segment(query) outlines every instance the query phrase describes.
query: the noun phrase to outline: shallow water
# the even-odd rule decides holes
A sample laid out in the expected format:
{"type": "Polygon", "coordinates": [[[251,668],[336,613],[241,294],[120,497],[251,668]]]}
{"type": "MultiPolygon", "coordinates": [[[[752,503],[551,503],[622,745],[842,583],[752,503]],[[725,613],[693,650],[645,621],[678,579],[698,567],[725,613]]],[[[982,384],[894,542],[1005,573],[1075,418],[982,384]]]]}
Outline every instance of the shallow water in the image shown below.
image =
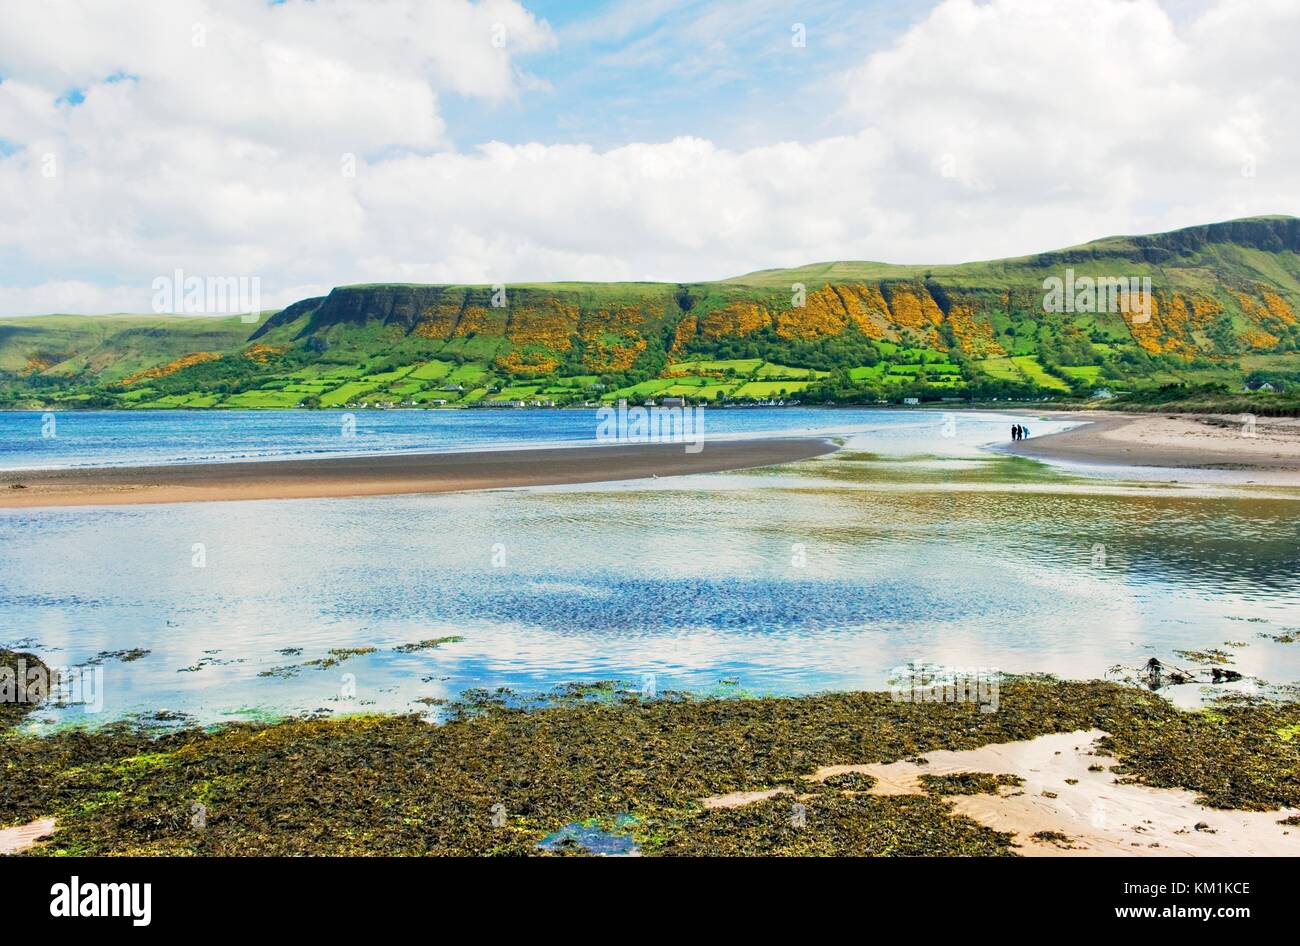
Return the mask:
{"type": "MultiPolygon", "coordinates": [[[[233,461],[241,460],[586,444],[596,443],[599,421],[595,409],[478,409],[474,410],[242,411],[172,411],[0,412],[0,470],[233,461]]],[[[931,412],[791,407],[779,409],[747,408],[705,409],[705,438],[786,432],[839,434],[924,428],[938,433],[945,415],[931,412]]]]}
{"type": "Polygon", "coordinates": [[[577,680],[620,679],[661,691],[791,693],[885,686],[892,669],[911,662],[1095,678],[1117,663],[1135,668],[1150,656],[1189,667],[1174,651],[1221,648],[1240,671],[1276,685],[1300,680],[1300,644],[1270,640],[1300,626],[1300,505],[1283,491],[1229,490],[1227,498],[1206,498],[1168,488],[1115,490],[1031,461],[983,453],[978,445],[1001,438],[1005,417],[961,415],[946,438],[939,415],[891,415],[888,423],[851,437],[840,454],[772,470],[605,484],[426,496],[1,511],[0,516],[0,643],[24,642],[54,665],[79,665],[105,651],[148,649],[140,660],[103,659],[103,711],[74,706],[41,710],[38,724],[107,720],[166,708],[209,721],[315,711],[422,710],[474,687],[537,691],[577,680]],[[373,648],[328,666],[303,665],[339,648],[373,648]],[[408,653],[397,646],[453,635],[464,639],[408,653]]]}

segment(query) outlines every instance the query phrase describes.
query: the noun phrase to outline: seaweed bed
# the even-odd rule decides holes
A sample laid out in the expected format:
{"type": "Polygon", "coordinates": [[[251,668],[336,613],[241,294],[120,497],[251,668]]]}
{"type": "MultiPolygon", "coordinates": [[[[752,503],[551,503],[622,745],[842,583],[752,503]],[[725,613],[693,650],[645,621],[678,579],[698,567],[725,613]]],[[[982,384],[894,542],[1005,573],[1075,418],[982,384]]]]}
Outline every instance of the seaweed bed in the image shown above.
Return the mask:
{"type": "Polygon", "coordinates": [[[695,699],[674,693],[647,700],[619,688],[597,687],[607,698],[575,700],[572,687],[555,698],[522,704],[503,693],[474,692],[438,726],[414,715],[370,715],[158,731],[124,723],[36,736],[14,728],[17,716],[3,716],[0,827],[54,815],[58,831],[30,854],[409,854],[538,855],[540,840],[570,824],[623,825],[643,854],[1015,855],[1011,837],[956,814],[944,798],[930,794],[875,796],[856,791],[864,784],[803,781],[820,766],[895,761],[938,749],[966,749],[1054,732],[1101,728],[1110,734],[1102,746],[1123,762],[1121,778],[1157,786],[1190,788],[1212,806],[1265,810],[1300,802],[1300,704],[1238,699],[1189,714],[1149,692],[1108,682],[1063,682],[1039,676],[1004,680],[997,713],[983,713],[975,703],[897,703],[887,693],[853,692],[790,698],[695,699]],[[737,808],[703,808],[703,797],[782,786],[798,789],[797,803],[788,795],[737,808]]]}
{"type": "Polygon", "coordinates": [[[40,700],[44,698],[43,688],[37,683],[29,693],[27,672],[33,670],[48,673],[46,666],[36,655],[0,648],[0,668],[7,669],[12,676],[6,683],[6,687],[12,687],[12,693],[7,688],[0,695],[0,733],[17,724],[36,706],[38,693],[40,700]]]}
{"type": "Polygon", "coordinates": [[[944,796],[983,794],[997,794],[1000,786],[1017,787],[1024,784],[1024,779],[1013,774],[992,774],[978,773],[960,773],[944,776],[937,776],[926,774],[920,775],[920,783],[927,793],[944,796]]]}

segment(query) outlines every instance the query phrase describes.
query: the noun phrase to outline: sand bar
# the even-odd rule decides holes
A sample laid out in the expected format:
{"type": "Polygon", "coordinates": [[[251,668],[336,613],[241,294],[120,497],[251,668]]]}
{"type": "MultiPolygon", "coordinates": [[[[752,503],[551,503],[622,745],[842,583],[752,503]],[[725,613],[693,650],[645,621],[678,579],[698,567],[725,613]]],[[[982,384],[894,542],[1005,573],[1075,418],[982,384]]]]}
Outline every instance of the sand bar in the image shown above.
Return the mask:
{"type": "Polygon", "coordinates": [[[1300,485],[1300,418],[1257,417],[1252,421],[1239,415],[1201,415],[1092,412],[1076,414],[1043,412],[1054,418],[1086,421],[1080,427],[1001,446],[1006,452],[1036,458],[1099,466],[1128,466],[1183,470],[1212,470],[1235,474],[1234,479],[1272,485],[1300,485]]]}
{"type": "Polygon", "coordinates": [[[0,508],[271,499],[320,498],[444,492],[511,487],[589,483],[713,472],[771,466],[831,453],[836,446],[825,438],[802,437],[706,442],[698,452],[689,453],[685,444],[641,444],[409,454],[33,471],[0,471],[0,508]]]}

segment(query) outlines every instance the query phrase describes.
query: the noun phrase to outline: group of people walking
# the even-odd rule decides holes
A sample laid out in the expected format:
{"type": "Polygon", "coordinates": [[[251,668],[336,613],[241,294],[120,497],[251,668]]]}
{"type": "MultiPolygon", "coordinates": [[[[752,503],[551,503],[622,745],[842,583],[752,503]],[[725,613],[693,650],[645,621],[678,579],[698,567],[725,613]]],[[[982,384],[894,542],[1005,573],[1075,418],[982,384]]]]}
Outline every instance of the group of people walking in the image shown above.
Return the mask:
{"type": "Polygon", "coordinates": [[[1013,424],[1011,430],[1013,442],[1029,438],[1029,428],[1021,424],[1013,424]]]}

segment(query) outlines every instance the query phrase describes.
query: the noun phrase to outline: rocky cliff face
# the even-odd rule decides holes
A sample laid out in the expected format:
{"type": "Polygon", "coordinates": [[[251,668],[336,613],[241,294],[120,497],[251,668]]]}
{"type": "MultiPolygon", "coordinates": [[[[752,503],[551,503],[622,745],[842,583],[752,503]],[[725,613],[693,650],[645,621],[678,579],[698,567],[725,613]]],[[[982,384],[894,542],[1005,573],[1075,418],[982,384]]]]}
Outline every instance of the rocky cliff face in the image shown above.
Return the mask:
{"type": "Polygon", "coordinates": [[[374,320],[384,325],[396,323],[410,329],[419,321],[420,313],[427,307],[438,304],[447,293],[445,287],[385,286],[336,288],[327,296],[303,300],[288,307],[263,323],[249,340],[255,340],[308,317],[309,321],[300,327],[300,335],[309,335],[337,324],[361,325],[374,320]]]}
{"type": "Polygon", "coordinates": [[[1187,228],[1166,233],[1104,239],[1081,247],[1041,254],[1031,257],[1034,263],[1042,266],[1098,260],[1121,260],[1133,263],[1163,264],[1194,257],[1221,245],[1251,248],[1273,253],[1300,253],[1300,219],[1291,217],[1266,217],[1230,221],[1187,228]]]}
{"type": "Polygon", "coordinates": [[[916,344],[977,359],[1009,354],[1021,322],[1050,323],[1058,337],[1082,337],[1102,331],[1130,338],[1147,353],[1212,357],[1295,347],[1300,281],[1266,279],[1259,268],[1237,260],[1246,251],[1276,254],[1278,275],[1300,274],[1300,219],[1258,218],[1189,228],[1165,234],[1110,238],[1080,247],[999,263],[934,268],[922,276],[837,281],[805,286],[799,298],[784,289],[734,284],[604,286],[600,284],[561,284],[505,290],[504,298],[489,287],[385,285],[340,287],[323,298],[302,300],[267,321],[251,338],[291,344],[313,341],[320,349],[330,335],[353,328],[383,329],[387,338],[411,337],[445,343],[472,338],[501,340],[492,353],[498,368],[517,374],[548,374],[563,364],[593,373],[627,371],[649,352],[669,359],[711,350],[729,339],[761,338],[769,348],[847,337],[916,344]],[[1135,267],[1151,277],[1152,295],[1148,318],[1133,319],[1117,312],[1081,309],[1064,314],[1044,312],[1042,279],[1072,267],[1099,274],[1109,265],[1118,276],[1135,267]]]}

